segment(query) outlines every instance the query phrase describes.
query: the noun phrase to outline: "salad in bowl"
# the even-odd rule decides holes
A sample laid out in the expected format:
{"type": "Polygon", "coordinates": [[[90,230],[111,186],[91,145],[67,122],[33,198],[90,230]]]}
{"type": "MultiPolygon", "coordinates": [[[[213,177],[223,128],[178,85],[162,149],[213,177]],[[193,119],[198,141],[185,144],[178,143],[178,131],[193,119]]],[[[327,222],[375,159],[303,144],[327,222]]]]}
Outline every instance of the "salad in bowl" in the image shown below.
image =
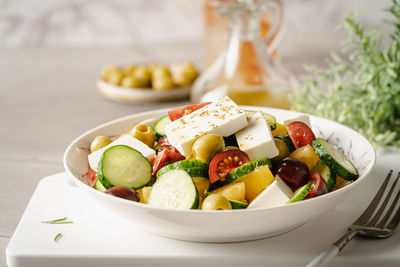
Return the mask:
{"type": "Polygon", "coordinates": [[[275,109],[237,106],[228,96],[217,101],[197,104],[130,116],[98,127],[77,138],[66,151],[64,158],[65,166],[77,185],[113,212],[130,220],[147,230],[173,238],[197,241],[218,242],[250,240],[284,232],[300,225],[337,204],[357,186],[371,169],[375,161],[375,154],[372,147],[364,137],[347,127],[324,119],[294,112],[275,109]]]}

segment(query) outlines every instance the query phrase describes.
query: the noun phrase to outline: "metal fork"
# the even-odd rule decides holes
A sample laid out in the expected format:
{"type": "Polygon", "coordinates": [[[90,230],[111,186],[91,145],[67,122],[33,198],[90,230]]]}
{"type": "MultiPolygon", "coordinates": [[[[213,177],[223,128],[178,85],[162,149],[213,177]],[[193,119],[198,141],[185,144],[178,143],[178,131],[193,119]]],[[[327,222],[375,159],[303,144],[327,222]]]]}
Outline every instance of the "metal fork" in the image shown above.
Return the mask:
{"type": "Polygon", "coordinates": [[[379,190],[370,204],[364,212],[353,224],[348,227],[348,232],[339,239],[329,248],[323,252],[306,266],[309,267],[324,266],[336,255],[357,235],[361,235],[373,238],[385,238],[392,235],[400,220],[400,207],[398,208],[389,223],[389,220],[400,198],[400,190],[397,190],[397,193],[389,208],[383,216],[383,213],[389,202],[400,176],[400,171],[395,180],[387,193],[385,194],[387,186],[393,173],[391,169],[379,190]],[[377,211],[378,206],[382,199],[384,199],[378,209],[377,211]],[[373,217],[373,213],[377,210],[376,214],[373,217]]]}

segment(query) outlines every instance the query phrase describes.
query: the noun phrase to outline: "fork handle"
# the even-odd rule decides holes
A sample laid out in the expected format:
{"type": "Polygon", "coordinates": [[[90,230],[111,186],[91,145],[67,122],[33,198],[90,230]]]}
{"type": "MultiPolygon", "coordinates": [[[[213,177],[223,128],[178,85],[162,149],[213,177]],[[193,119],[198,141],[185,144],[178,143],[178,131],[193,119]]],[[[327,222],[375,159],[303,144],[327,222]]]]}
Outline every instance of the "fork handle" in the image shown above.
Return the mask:
{"type": "Polygon", "coordinates": [[[309,263],[306,267],[320,267],[324,266],[334,257],[349,243],[352,238],[358,234],[358,231],[354,230],[350,230],[340,238],[332,245],[326,250],[317,256],[314,260],[309,263]]]}
{"type": "Polygon", "coordinates": [[[306,267],[317,267],[324,266],[334,257],[339,253],[339,249],[337,246],[333,245],[332,244],[329,248],[317,256],[313,261],[309,263],[306,267]]]}

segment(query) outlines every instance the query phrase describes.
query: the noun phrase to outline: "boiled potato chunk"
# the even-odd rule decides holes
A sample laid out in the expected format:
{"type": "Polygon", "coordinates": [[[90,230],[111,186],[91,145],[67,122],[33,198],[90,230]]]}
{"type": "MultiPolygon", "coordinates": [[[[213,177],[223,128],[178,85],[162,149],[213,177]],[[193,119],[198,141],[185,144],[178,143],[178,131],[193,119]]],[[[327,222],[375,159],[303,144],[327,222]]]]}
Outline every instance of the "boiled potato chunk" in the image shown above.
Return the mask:
{"type": "Polygon", "coordinates": [[[301,147],[300,147],[295,150],[291,153],[290,153],[288,157],[297,159],[307,165],[307,166],[310,172],[311,171],[317,163],[320,160],[318,156],[315,152],[313,148],[309,145],[301,147]]]}
{"type": "Polygon", "coordinates": [[[217,193],[222,195],[228,199],[231,200],[242,201],[242,203],[245,199],[246,188],[245,187],[245,182],[241,181],[241,182],[232,183],[216,189],[211,193],[217,193]]]}
{"type": "Polygon", "coordinates": [[[245,198],[250,202],[256,198],[262,191],[274,181],[274,177],[270,170],[268,166],[264,165],[264,166],[259,167],[254,170],[238,180],[238,182],[244,182],[245,184],[245,198]]]}

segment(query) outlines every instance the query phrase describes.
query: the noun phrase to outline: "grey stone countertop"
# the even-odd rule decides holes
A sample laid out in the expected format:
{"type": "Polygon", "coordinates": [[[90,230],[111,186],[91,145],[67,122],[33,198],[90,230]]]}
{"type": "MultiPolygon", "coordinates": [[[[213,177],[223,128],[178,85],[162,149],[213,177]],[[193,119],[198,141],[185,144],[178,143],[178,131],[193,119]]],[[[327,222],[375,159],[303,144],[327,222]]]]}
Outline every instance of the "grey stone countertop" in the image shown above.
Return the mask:
{"type": "MultiPolygon", "coordinates": [[[[129,105],[116,103],[103,99],[96,90],[95,81],[104,65],[112,63],[118,64],[138,62],[173,62],[191,60],[200,64],[202,48],[201,44],[193,43],[167,44],[163,43],[144,46],[113,47],[61,48],[38,48],[0,49],[0,167],[1,171],[0,202],[0,266],[5,266],[5,249],[28,203],[39,180],[43,177],[63,170],[62,161],[63,152],[69,143],[80,134],[99,124],[127,115],[144,111],[187,104],[184,102],[177,102],[129,105]]],[[[296,51],[286,53],[285,65],[295,74],[302,73],[301,66],[304,62],[320,63],[326,55],[326,51],[317,51],[311,49],[299,55],[296,51]],[[306,57],[307,53],[312,56],[306,57]]]]}

